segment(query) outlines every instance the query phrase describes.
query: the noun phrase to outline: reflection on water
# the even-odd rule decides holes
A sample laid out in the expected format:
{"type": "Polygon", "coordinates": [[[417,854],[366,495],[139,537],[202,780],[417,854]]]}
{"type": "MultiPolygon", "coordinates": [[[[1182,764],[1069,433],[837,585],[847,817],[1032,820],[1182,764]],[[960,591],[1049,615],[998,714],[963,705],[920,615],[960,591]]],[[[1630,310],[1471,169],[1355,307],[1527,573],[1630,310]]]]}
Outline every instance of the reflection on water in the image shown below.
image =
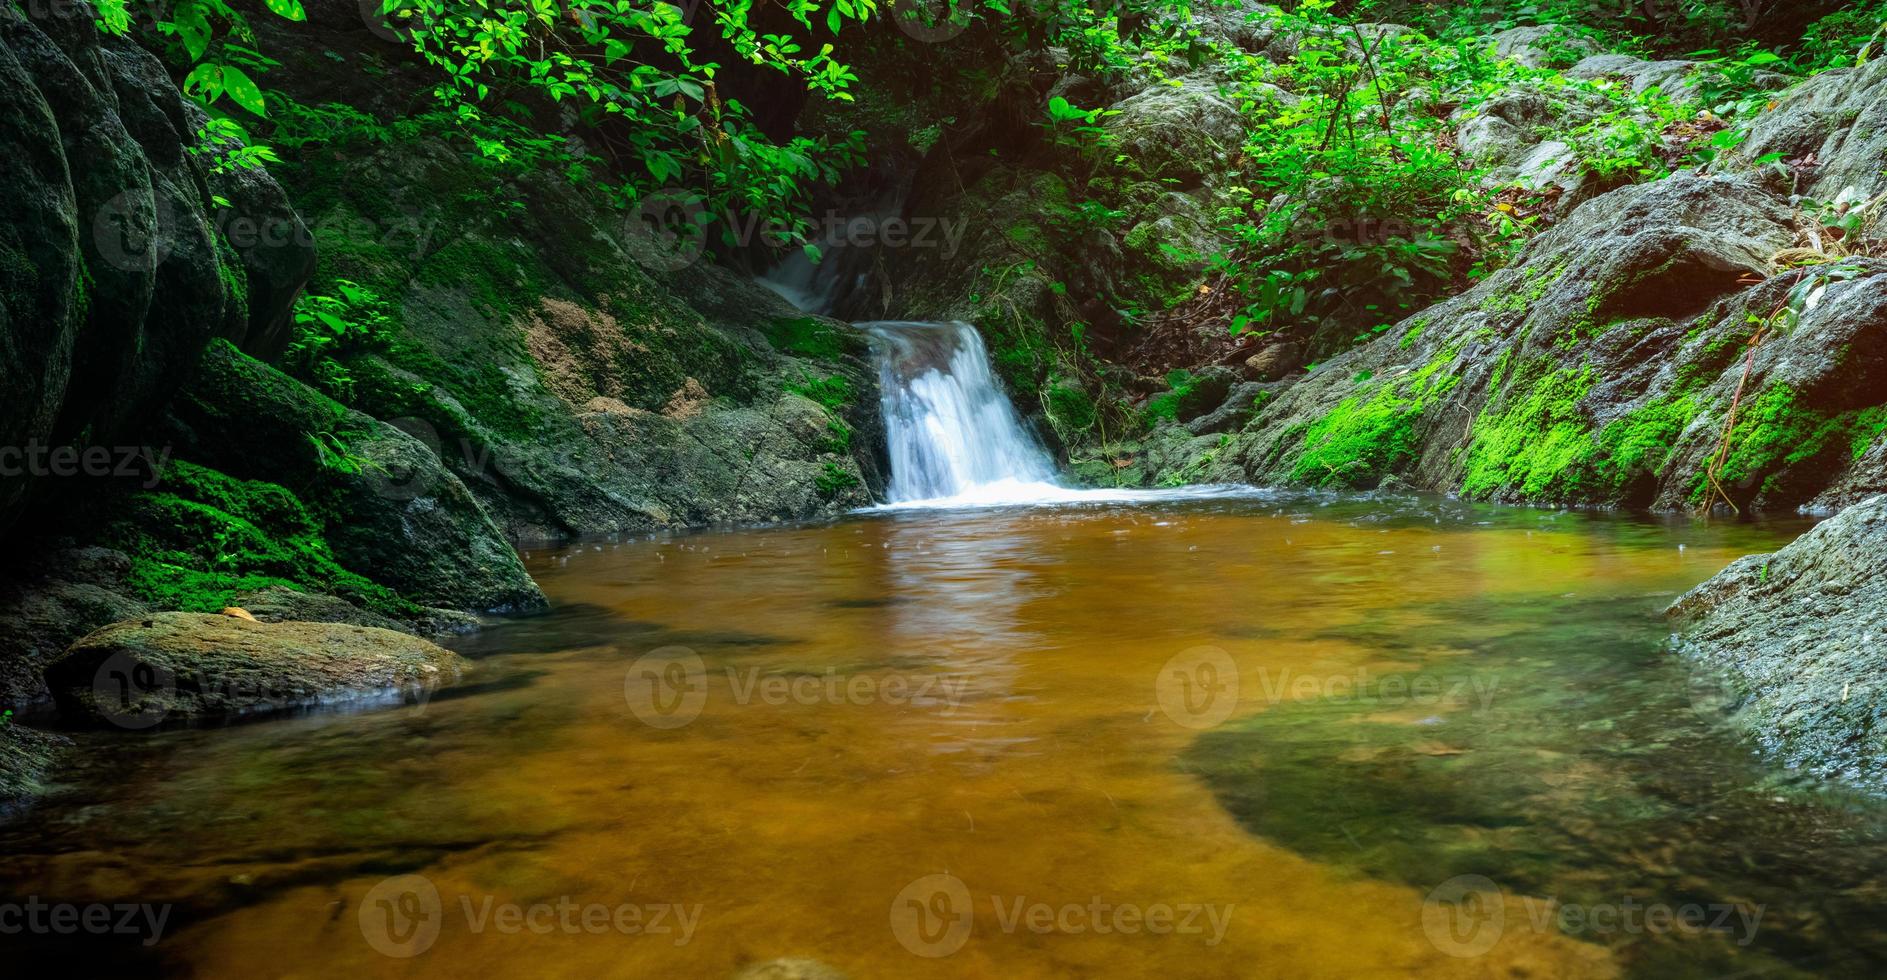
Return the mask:
{"type": "Polygon", "coordinates": [[[558,612],[498,626],[463,643],[479,667],[465,686],[409,708],[95,742],[69,793],[0,833],[0,891],[8,897],[173,905],[162,938],[0,935],[10,965],[105,964],[195,976],[732,976],[759,963],[799,957],[864,977],[1649,976],[1871,972],[1881,931],[1876,881],[1887,864],[1881,807],[1799,786],[1759,763],[1724,726],[1722,699],[1661,654],[1660,606],[1742,553],[1772,548],[1801,527],[1705,527],[1487,508],[1435,500],[1250,499],[1024,510],[881,513],[837,524],[687,535],[527,556],[558,612]],[[1727,928],[1677,928],[1647,910],[1730,916],[1727,928]]]}

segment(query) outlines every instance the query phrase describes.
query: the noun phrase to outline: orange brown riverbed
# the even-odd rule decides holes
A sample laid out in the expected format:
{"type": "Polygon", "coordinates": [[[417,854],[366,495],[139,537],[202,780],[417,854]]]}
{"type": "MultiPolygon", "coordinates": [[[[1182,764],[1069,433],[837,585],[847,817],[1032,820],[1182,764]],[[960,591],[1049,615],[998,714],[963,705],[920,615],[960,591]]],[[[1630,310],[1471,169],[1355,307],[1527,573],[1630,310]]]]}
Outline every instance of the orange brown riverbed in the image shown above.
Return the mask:
{"type": "Polygon", "coordinates": [[[1711,525],[1479,507],[1439,500],[1256,497],[1166,504],[864,514],[831,524],[708,532],[531,552],[526,561],[558,610],[496,626],[457,645],[477,662],[463,684],[401,708],[83,741],[89,760],[64,794],[0,833],[0,889],[13,900],[171,905],[161,937],[0,936],[25,962],[84,963],[195,977],[728,977],[778,959],[814,960],[849,977],[1582,977],[1865,972],[1880,928],[1881,808],[1800,785],[1753,756],[1724,720],[1718,689],[1663,650],[1662,606],[1742,554],[1776,548],[1806,525],[1711,525]]]}

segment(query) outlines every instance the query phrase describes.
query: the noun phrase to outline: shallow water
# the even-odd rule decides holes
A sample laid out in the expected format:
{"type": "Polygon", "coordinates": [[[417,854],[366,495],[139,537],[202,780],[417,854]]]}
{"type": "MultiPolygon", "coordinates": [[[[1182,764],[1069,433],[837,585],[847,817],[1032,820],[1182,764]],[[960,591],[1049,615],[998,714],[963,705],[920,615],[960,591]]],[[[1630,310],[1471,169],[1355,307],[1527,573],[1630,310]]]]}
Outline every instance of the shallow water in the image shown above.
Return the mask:
{"type": "Polygon", "coordinates": [[[799,956],[863,977],[1615,976],[1869,974],[1882,949],[1887,809],[1797,784],[1749,754],[1726,725],[1723,691],[1662,654],[1661,606],[1741,554],[1775,548],[1803,526],[1701,526],[1413,500],[1246,498],[1049,508],[878,512],[834,524],[695,534],[527,555],[557,613],[498,626],[462,645],[479,663],[465,684],[407,708],[109,740],[68,795],[0,833],[0,890],[18,900],[173,903],[162,939],[0,936],[16,966],[52,957],[201,976],[731,976],[754,963],[799,956]]]}

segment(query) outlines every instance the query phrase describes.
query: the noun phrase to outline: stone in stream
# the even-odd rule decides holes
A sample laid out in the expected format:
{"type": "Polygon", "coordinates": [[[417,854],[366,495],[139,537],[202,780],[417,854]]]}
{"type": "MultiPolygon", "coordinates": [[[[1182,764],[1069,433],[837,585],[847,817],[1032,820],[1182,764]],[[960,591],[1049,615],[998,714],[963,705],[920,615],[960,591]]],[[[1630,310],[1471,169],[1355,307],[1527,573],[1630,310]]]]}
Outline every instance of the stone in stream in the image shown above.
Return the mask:
{"type": "Polygon", "coordinates": [[[109,625],[80,640],[46,670],[46,680],[63,715],[73,722],[140,730],[169,722],[215,721],[352,702],[419,698],[457,679],[469,663],[458,655],[408,634],[370,627],[296,622],[268,624],[222,615],[164,613],[109,625]]]}
{"type": "Polygon", "coordinates": [[[58,735],[16,724],[9,719],[0,725],[0,819],[7,818],[26,806],[45,789],[44,781],[60,750],[71,745],[70,740],[58,735]]]}
{"type": "Polygon", "coordinates": [[[456,610],[428,608],[411,621],[403,621],[364,609],[339,597],[322,593],[305,592],[282,586],[270,586],[235,595],[235,605],[247,611],[258,621],[266,623],[297,622],[341,624],[373,627],[422,636],[458,635],[476,631],[480,625],[477,617],[456,610]]]}
{"type": "Polygon", "coordinates": [[[1736,695],[1734,719],[1771,754],[1791,767],[1875,787],[1887,786],[1887,758],[1878,729],[1883,684],[1887,682],[1887,580],[1880,572],[1887,550],[1887,496],[1876,496],[1832,518],[1777,553],[1743,558],[1672,605],[1668,613],[1681,630],[1677,649],[1702,669],[1721,672],[1736,695]]]}

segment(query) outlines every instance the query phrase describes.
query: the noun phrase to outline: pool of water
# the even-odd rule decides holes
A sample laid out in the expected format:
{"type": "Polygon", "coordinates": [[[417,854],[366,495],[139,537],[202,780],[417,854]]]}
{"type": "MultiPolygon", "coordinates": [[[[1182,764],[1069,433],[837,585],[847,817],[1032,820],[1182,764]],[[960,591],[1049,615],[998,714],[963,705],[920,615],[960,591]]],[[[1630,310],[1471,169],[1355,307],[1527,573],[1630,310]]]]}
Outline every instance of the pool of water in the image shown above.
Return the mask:
{"type": "Polygon", "coordinates": [[[1795,781],[1752,755],[1728,724],[1724,690],[1664,654],[1661,607],[1738,556],[1784,544],[1804,525],[1706,525],[1472,506],[1436,500],[1249,497],[1048,508],[880,512],[829,524],[688,534],[527,554],[556,612],[501,624],[458,645],[477,665],[464,684],[400,709],[95,739],[68,792],[0,833],[0,893],[43,903],[123,903],[147,924],[104,937],[0,935],[12,964],[109,965],[192,976],[734,976],[780,959],[812,960],[849,977],[1613,976],[1860,975],[1876,972],[1887,927],[1887,808],[1795,781]]]}

